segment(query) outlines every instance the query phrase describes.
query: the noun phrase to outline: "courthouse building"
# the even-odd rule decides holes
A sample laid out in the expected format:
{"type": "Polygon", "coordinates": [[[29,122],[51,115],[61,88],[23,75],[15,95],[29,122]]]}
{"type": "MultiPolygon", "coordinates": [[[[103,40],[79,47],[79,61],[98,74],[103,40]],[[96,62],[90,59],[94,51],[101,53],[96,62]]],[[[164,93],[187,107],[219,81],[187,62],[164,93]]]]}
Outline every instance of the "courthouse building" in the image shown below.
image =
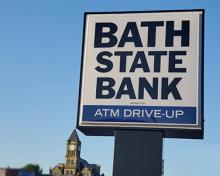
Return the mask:
{"type": "Polygon", "coordinates": [[[80,157],[81,147],[81,141],[80,141],[78,136],[76,130],[74,130],[68,140],[67,139],[66,148],[65,163],[60,163],[51,169],[50,170],[50,175],[53,176],[104,176],[104,174],[102,175],[100,175],[100,166],[96,164],[90,164],[85,160],[80,157]]]}

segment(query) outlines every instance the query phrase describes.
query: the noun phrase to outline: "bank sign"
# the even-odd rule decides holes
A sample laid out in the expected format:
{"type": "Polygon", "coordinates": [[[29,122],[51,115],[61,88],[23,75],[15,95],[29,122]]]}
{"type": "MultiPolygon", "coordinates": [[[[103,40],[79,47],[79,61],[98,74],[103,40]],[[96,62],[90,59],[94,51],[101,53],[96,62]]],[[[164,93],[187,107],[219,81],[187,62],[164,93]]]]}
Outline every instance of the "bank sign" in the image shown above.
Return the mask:
{"type": "Polygon", "coordinates": [[[203,128],[203,21],[204,10],[186,10],[182,11],[162,11],[140,12],[124,12],[86,13],[84,21],[84,35],[82,56],[80,89],[78,118],[77,127],[87,134],[104,135],[112,135],[115,129],[128,129],[161,130],[165,131],[165,136],[170,137],[176,137],[183,132],[195,132],[196,136],[186,136],[190,138],[202,138],[203,128]],[[180,133],[172,136],[174,131],[180,133]]]}

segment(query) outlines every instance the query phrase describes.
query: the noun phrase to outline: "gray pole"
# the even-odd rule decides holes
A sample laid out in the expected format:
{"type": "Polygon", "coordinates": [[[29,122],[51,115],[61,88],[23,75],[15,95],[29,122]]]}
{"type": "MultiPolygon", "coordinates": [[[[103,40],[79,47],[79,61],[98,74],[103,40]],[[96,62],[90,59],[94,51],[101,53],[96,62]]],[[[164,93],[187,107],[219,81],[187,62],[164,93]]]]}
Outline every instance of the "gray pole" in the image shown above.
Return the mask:
{"type": "Polygon", "coordinates": [[[144,131],[122,130],[117,130],[115,133],[115,144],[114,155],[113,172],[113,176],[162,176],[162,151],[163,137],[162,132],[158,131],[144,131]]]}

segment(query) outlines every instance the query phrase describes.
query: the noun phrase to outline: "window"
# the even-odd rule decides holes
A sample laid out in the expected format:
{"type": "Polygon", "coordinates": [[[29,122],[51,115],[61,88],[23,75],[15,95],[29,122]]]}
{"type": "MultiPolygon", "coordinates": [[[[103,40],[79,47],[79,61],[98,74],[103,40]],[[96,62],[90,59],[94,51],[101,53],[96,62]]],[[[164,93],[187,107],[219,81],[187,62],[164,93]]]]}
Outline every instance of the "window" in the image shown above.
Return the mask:
{"type": "Polygon", "coordinates": [[[74,163],[74,160],[71,160],[71,165],[75,164],[74,163]]]}

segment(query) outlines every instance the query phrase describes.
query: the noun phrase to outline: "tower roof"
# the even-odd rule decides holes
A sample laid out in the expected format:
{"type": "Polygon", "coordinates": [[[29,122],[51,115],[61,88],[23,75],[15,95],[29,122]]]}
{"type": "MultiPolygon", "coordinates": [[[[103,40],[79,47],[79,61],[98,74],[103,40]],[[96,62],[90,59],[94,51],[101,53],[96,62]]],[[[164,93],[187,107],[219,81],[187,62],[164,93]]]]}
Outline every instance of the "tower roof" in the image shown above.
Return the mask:
{"type": "Polygon", "coordinates": [[[67,141],[70,142],[70,141],[77,142],[82,142],[78,139],[80,138],[78,137],[76,129],[75,128],[67,141]]]}

